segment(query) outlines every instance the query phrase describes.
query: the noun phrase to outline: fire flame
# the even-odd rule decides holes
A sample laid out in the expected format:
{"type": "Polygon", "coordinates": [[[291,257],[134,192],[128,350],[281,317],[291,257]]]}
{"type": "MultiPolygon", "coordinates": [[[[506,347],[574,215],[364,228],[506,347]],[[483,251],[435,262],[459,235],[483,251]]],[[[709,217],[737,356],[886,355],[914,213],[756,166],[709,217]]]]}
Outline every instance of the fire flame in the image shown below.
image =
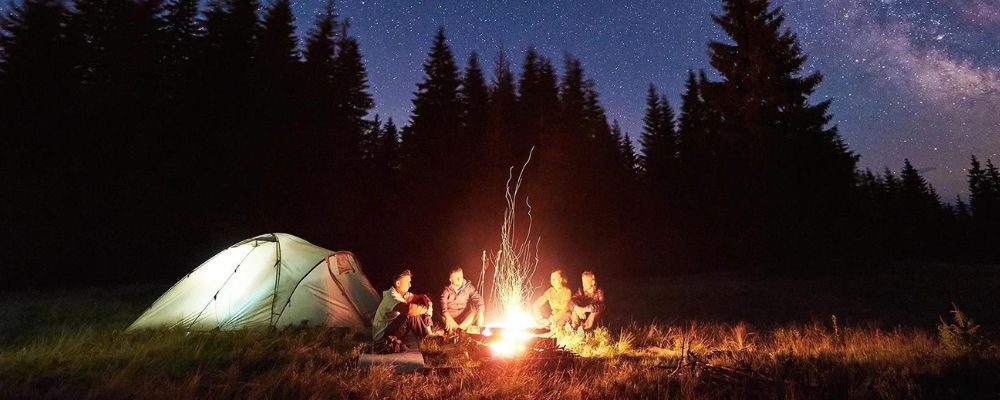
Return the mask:
{"type": "Polygon", "coordinates": [[[527,348],[526,344],[533,336],[529,330],[535,328],[535,322],[531,314],[518,310],[515,312],[509,313],[503,322],[490,327],[484,332],[487,336],[491,336],[494,330],[498,332],[496,338],[488,344],[493,355],[497,357],[506,358],[512,358],[524,352],[527,348]]]}
{"type": "MultiPolygon", "coordinates": [[[[493,354],[498,357],[510,358],[525,351],[527,343],[533,336],[530,330],[536,327],[536,323],[532,315],[524,311],[524,306],[529,303],[533,289],[531,279],[538,263],[537,241],[531,241],[531,206],[526,198],[525,202],[528,208],[528,225],[523,240],[519,241],[514,238],[518,195],[524,173],[533,153],[533,147],[515,180],[514,167],[510,168],[506,188],[505,198],[507,205],[504,215],[504,221],[501,227],[501,246],[495,257],[491,260],[494,268],[492,296],[501,311],[501,322],[492,326],[500,328],[498,336],[489,345],[493,354]],[[516,184],[511,188],[512,181],[516,184]]],[[[487,328],[487,336],[491,333],[487,328]]]]}

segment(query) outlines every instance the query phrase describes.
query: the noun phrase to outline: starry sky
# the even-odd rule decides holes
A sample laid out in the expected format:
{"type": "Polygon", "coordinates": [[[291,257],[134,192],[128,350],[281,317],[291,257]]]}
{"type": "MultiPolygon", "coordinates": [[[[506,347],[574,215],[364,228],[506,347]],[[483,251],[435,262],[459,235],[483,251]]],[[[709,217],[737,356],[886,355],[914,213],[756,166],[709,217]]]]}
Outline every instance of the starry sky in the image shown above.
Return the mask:
{"type": "MultiPolygon", "coordinates": [[[[784,7],[788,27],[795,31],[810,58],[807,69],[821,71],[826,77],[813,100],[834,98],[832,113],[844,139],[861,157],[860,165],[880,172],[886,165],[897,171],[908,157],[948,202],[965,192],[965,171],[970,153],[1000,161],[1000,0],[777,0],[773,3],[784,7]]],[[[402,123],[407,121],[414,89],[436,27],[442,25],[461,66],[471,51],[478,51],[485,68],[491,69],[501,47],[517,69],[528,45],[560,64],[566,52],[580,58],[589,76],[594,79],[609,117],[618,120],[635,139],[640,131],[646,86],[651,82],[677,103],[688,68],[709,68],[706,52],[707,41],[725,39],[709,17],[722,9],[718,0],[535,1],[504,0],[340,0],[337,4],[340,15],[350,18],[352,34],[358,37],[369,74],[371,89],[377,104],[374,112],[402,123]]],[[[326,0],[293,0],[300,30],[303,35],[326,0]]]]}

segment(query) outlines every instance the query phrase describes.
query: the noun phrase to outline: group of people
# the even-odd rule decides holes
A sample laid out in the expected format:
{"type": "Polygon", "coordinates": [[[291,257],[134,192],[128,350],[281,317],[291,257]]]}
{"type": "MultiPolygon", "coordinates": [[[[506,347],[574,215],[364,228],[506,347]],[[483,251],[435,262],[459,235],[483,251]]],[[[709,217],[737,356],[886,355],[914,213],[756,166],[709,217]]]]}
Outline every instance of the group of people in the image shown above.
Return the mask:
{"type": "MultiPolygon", "coordinates": [[[[428,336],[441,336],[458,332],[479,333],[485,324],[485,303],[482,296],[475,286],[465,278],[462,268],[456,267],[450,271],[448,281],[440,297],[441,315],[436,326],[434,319],[434,306],[430,296],[410,293],[413,275],[411,271],[405,270],[396,276],[392,287],[384,291],[372,322],[374,350],[380,353],[402,352],[407,349],[404,340],[408,335],[418,339],[428,336]]],[[[597,286],[595,273],[586,270],[581,276],[581,287],[574,293],[569,289],[567,279],[560,269],[550,274],[550,287],[534,302],[533,311],[538,325],[556,329],[568,325],[575,330],[590,331],[599,326],[601,316],[604,311],[604,292],[597,286]]]]}

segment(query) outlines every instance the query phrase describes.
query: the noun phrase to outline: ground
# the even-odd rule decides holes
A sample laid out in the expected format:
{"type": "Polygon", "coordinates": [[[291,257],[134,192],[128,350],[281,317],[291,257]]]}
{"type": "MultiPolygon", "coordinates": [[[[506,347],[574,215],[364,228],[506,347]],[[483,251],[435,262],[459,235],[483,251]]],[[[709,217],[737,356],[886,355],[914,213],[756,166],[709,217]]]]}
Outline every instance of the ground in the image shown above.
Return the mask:
{"type": "Polygon", "coordinates": [[[204,334],[164,331],[125,334],[121,331],[166,288],[165,284],[64,291],[20,291],[0,294],[0,392],[7,398],[409,398],[422,399],[473,398],[1000,398],[1000,351],[996,347],[1000,316],[994,297],[1000,287],[1000,266],[904,265],[895,264],[863,273],[832,272],[824,276],[764,278],[752,273],[698,275],[602,282],[619,317],[612,320],[609,329],[584,337],[565,334],[562,342],[582,355],[571,368],[548,368],[514,363],[436,374],[397,374],[389,367],[361,368],[357,363],[359,344],[368,333],[321,329],[204,334]],[[952,302],[981,328],[956,322],[952,302]]]}

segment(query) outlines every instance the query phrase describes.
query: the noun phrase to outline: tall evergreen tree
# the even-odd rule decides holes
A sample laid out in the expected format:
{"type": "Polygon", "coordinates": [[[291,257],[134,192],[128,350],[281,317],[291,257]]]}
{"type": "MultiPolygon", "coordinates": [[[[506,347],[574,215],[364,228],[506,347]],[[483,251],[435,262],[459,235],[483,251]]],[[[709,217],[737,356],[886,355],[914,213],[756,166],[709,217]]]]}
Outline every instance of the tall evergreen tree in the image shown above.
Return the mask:
{"type": "Polygon", "coordinates": [[[336,124],[337,128],[335,134],[339,136],[337,142],[339,156],[346,160],[354,160],[360,152],[360,144],[361,138],[369,123],[364,118],[374,105],[373,99],[368,92],[368,85],[367,74],[362,59],[357,40],[347,34],[347,22],[345,22],[338,44],[338,52],[335,59],[333,71],[334,102],[335,114],[338,119],[336,124]]]}
{"type": "Polygon", "coordinates": [[[539,55],[533,46],[528,48],[522,66],[522,73],[518,83],[518,94],[517,129],[518,133],[514,139],[515,145],[514,154],[520,158],[525,158],[529,146],[536,146],[543,140],[543,136],[553,127],[559,111],[558,84],[551,61],[539,55]]]}
{"type": "Polygon", "coordinates": [[[305,91],[303,112],[304,122],[308,131],[325,132],[332,127],[330,101],[333,91],[333,78],[336,68],[335,64],[336,48],[340,26],[333,1],[331,0],[326,5],[323,11],[316,18],[312,27],[309,31],[305,41],[304,64],[305,91]]]}
{"type": "Polygon", "coordinates": [[[411,236],[408,240],[424,242],[424,246],[414,250],[423,255],[435,254],[449,263],[457,262],[458,252],[445,243],[445,237],[453,237],[461,233],[436,231],[434,227],[419,221],[430,214],[442,221],[438,227],[454,227],[451,221],[456,218],[455,205],[461,191],[460,178],[464,172],[450,166],[450,160],[460,147],[462,130],[456,129],[456,124],[461,121],[462,110],[459,92],[461,78],[450,48],[447,44],[444,29],[440,27],[436,33],[427,59],[423,65],[424,77],[417,85],[409,125],[404,129],[402,146],[403,152],[403,180],[406,186],[403,190],[412,199],[407,205],[406,222],[418,227],[408,232],[411,236]],[[427,240],[432,237],[440,240],[427,240]]]}
{"type": "MultiPolygon", "coordinates": [[[[462,131],[459,150],[455,156],[458,165],[467,170],[466,180],[484,182],[495,171],[490,171],[492,165],[487,158],[491,150],[487,140],[490,121],[489,90],[476,52],[471,52],[462,79],[459,96],[462,105],[461,116],[461,127],[462,131]]],[[[475,190],[485,185],[469,185],[475,190]]]]}
{"type": "Polygon", "coordinates": [[[164,6],[162,32],[163,48],[162,67],[163,73],[160,80],[160,96],[158,100],[159,108],[164,109],[166,113],[178,116],[164,119],[177,123],[180,118],[190,118],[190,107],[196,68],[195,63],[199,56],[201,41],[201,25],[198,19],[199,0],[169,0],[164,6]]]}
{"type": "Polygon", "coordinates": [[[3,56],[0,60],[0,114],[0,121],[11,133],[31,131],[31,136],[12,135],[6,148],[18,148],[30,142],[39,144],[47,139],[36,135],[56,133],[70,125],[79,108],[77,91],[78,81],[76,52],[71,47],[71,40],[68,28],[68,13],[63,2],[54,0],[27,0],[20,4],[14,4],[0,21],[0,46],[3,56]]]}
{"type": "Polygon", "coordinates": [[[678,120],[678,151],[680,161],[686,169],[693,169],[698,168],[695,162],[710,157],[705,152],[705,144],[708,127],[704,101],[702,97],[699,82],[694,72],[689,70],[685,86],[685,91],[682,97],[681,111],[678,120]]]}
{"type": "Polygon", "coordinates": [[[460,78],[451,49],[447,44],[443,28],[438,28],[428,58],[423,67],[425,76],[417,85],[408,133],[404,143],[408,163],[414,172],[429,173],[446,173],[445,166],[441,164],[446,161],[454,148],[455,136],[454,123],[460,120],[460,107],[458,93],[460,78]]]}
{"type": "Polygon", "coordinates": [[[654,186],[654,191],[670,190],[677,175],[675,122],[674,113],[666,98],[658,95],[655,87],[650,85],[647,96],[647,107],[644,119],[644,128],[640,140],[643,150],[642,162],[647,181],[654,186]]]}
{"type": "Polygon", "coordinates": [[[489,172],[484,178],[489,182],[498,182],[507,177],[507,169],[515,160],[513,153],[513,142],[515,126],[514,121],[516,115],[517,97],[515,79],[503,50],[501,48],[494,69],[494,74],[489,94],[489,123],[485,141],[487,150],[484,157],[489,172]]]}
{"type": "Polygon", "coordinates": [[[260,42],[258,52],[258,57],[261,63],[274,68],[283,69],[299,60],[295,30],[295,19],[291,9],[290,0],[274,0],[265,11],[260,30],[260,42]]]}
{"type": "Polygon", "coordinates": [[[853,191],[857,156],[848,150],[834,127],[828,127],[830,100],[811,105],[809,98],[823,79],[819,73],[804,74],[802,70],[807,57],[801,50],[795,34],[783,27],[784,16],[780,8],[772,8],[769,0],[723,0],[723,14],[713,16],[713,21],[730,37],[731,43],[712,41],[709,45],[710,62],[723,78],[721,82],[703,82],[701,86],[704,98],[723,123],[718,129],[719,138],[713,146],[720,152],[717,162],[726,162],[718,179],[724,182],[726,192],[720,198],[730,199],[725,208],[733,226],[744,227],[731,233],[739,238],[740,248],[734,250],[741,255],[770,257],[780,255],[814,257],[817,251],[831,249],[830,242],[847,236],[835,233],[852,228],[844,225],[848,199],[853,191]]]}
{"type": "Polygon", "coordinates": [[[264,17],[259,32],[259,44],[256,56],[260,74],[257,82],[262,91],[260,95],[261,107],[267,110],[262,117],[268,130],[288,129],[294,120],[294,115],[299,105],[297,89],[302,85],[296,78],[300,75],[300,61],[294,23],[295,19],[291,9],[290,0],[274,0],[264,12],[264,17]]]}

